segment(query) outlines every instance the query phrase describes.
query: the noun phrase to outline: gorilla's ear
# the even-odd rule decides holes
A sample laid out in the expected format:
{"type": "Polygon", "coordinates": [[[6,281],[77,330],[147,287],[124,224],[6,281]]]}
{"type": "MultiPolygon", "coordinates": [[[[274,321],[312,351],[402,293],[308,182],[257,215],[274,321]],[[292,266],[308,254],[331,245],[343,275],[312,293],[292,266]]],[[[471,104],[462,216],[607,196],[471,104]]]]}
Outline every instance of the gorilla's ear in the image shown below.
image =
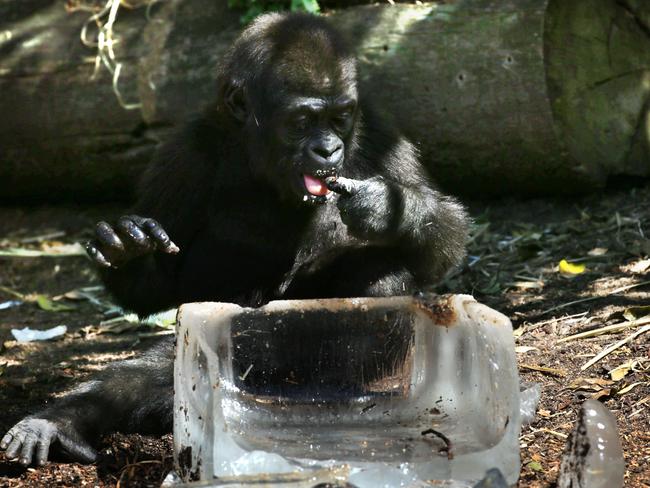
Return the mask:
{"type": "Polygon", "coordinates": [[[246,99],[244,88],[233,83],[231,83],[225,88],[224,95],[224,104],[236,120],[243,123],[246,119],[248,114],[248,103],[246,99]]]}

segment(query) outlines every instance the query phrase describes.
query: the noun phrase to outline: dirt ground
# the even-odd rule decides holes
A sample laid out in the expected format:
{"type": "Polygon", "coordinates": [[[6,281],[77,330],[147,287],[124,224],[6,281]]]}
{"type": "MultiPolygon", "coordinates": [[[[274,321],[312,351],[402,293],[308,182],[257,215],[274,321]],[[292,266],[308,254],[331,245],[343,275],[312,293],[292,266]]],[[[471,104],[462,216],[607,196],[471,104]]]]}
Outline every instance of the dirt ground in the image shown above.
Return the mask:
{"type": "MultiPolygon", "coordinates": [[[[469,293],[512,318],[522,381],[542,384],[542,397],[535,421],[521,432],[522,465],[520,487],[553,487],[566,437],[570,432],[579,407],[586,398],[597,398],[616,414],[626,461],[626,487],[650,487],[650,379],[649,334],[642,333],[650,305],[650,238],[644,232],[650,233],[650,185],[634,188],[620,188],[579,199],[475,202],[471,206],[475,222],[467,264],[439,287],[438,291],[469,293]],[[616,324],[623,324],[609,333],[560,342],[573,334],[616,324]],[[610,346],[638,332],[636,336],[582,371],[583,365],[610,346]],[[560,273],[558,264],[565,258],[569,262],[560,273]]],[[[0,253],[11,254],[0,258],[0,432],[6,431],[15,421],[54,397],[59,392],[116,359],[131,357],[170,330],[120,321],[102,323],[111,317],[110,306],[88,261],[82,256],[17,257],[25,249],[54,253],[75,253],[78,249],[67,245],[87,238],[93,221],[118,215],[118,207],[39,207],[31,208],[0,208],[0,253]],[[63,324],[69,329],[62,339],[18,345],[9,331],[18,328],[46,329],[63,324]],[[23,303],[2,309],[2,304],[15,300],[23,303]]],[[[68,486],[158,486],[172,466],[170,435],[163,438],[114,434],[101,441],[102,459],[96,466],[53,461],[41,469],[25,469],[0,455],[0,487],[68,486]]]]}

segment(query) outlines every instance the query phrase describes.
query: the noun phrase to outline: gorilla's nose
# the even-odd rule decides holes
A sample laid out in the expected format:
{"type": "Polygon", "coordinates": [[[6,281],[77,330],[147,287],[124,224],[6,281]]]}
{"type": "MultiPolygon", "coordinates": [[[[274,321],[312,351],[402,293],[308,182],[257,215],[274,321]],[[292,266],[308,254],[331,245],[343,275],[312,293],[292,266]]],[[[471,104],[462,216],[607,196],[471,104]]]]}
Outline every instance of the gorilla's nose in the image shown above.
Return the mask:
{"type": "Polygon", "coordinates": [[[308,148],[308,152],[313,161],[320,165],[325,165],[329,166],[336,165],[341,161],[343,154],[343,145],[341,142],[331,143],[327,141],[319,141],[311,144],[308,148]]]}

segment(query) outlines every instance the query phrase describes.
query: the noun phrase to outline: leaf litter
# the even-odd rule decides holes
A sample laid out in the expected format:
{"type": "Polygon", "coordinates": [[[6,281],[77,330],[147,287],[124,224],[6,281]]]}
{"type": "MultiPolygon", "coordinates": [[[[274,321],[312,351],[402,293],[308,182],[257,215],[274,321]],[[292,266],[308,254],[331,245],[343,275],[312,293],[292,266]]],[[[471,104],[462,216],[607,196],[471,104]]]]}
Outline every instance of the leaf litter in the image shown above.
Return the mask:
{"type": "MultiPolygon", "coordinates": [[[[595,395],[617,416],[627,462],[626,483],[641,487],[647,478],[646,460],[650,457],[650,438],[647,434],[650,403],[648,334],[640,333],[596,361],[584,372],[579,368],[616,344],[650,324],[646,307],[650,306],[650,242],[645,236],[645,223],[650,221],[650,186],[576,199],[484,202],[471,203],[474,226],[465,264],[436,289],[441,292],[473,293],[477,298],[512,318],[522,381],[541,384],[542,396],[536,420],[521,431],[522,467],[520,487],[551,487],[556,480],[561,453],[582,401],[595,395]],[[559,272],[559,262],[585,266],[585,270],[570,277],[559,272]]],[[[34,301],[0,311],[0,333],[5,341],[11,327],[22,326],[45,329],[59,324],[63,313],[69,331],[60,341],[6,348],[3,352],[4,373],[0,376],[0,400],[7,410],[0,422],[1,429],[42,404],[54,391],[62,391],[107,362],[105,358],[147,349],[160,333],[172,333],[170,321],[145,326],[115,307],[83,257],[59,255],[57,271],[50,255],[21,257],[14,254],[0,257],[0,303],[43,294],[50,302],[75,308],[64,312],[45,311],[34,301]]],[[[0,457],[0,484],[17,487],[54,484],[114,486],[119,481],[135,486],[143,479],[162,479],[171,465],[170,438],[115,434],[102,442],[110,463],[101,467],[53,464],[42,470],[17,472],[0,457]],[[125,465],[147,459],[159,459],[160,463],[149,463],[136,470],[122,470],[125,465]]],[[[10,210],[0,209],[0,250],[21,249],[42,252],[49,248],[42,241],[72,245],[88,237],[96,215],[62,235],[51,235],[51,225],[69,218],[65,209],[39,223],[39,210],[22,221],[24,229],[13,229],[6,224],[15,221],[10,210]]],[[[103,208],[96,211],[103,218],[107,214],[103,208]]]]}

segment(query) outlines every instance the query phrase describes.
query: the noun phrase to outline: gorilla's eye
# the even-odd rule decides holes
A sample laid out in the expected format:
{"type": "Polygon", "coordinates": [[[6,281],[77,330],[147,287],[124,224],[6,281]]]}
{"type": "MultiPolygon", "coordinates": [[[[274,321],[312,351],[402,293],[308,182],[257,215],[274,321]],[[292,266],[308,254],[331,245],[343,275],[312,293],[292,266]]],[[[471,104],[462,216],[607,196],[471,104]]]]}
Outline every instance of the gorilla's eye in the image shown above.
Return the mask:
{"type": "Polygon", "coordinates": [[[352,117],[352,113],[350,110],[346,110],[337,114],[332,121],[336,128],[342,131],[347,131],[351,127],[352,117]]]}
{"type": "Polygon", "coordinates": [[[289,123],[291,130],[298,132],[306,130],[308,127],[310,122],[309,118],[307,114],[298,114],[290,119],[289,123]]]}

